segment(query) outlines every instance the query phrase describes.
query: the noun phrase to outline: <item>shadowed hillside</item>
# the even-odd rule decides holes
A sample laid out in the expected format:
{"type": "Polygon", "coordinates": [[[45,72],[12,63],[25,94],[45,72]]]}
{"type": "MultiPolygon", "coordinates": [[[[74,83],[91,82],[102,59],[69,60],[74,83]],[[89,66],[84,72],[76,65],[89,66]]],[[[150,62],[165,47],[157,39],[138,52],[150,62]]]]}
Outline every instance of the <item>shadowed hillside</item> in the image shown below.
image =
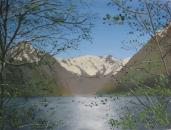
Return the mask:
{"type": "Polygon", "coordinates": [[[23,51],[21,56],[16,57],[16,62],[28,61],[27,65],[16,67],[12,66],[8,66],[7,74],[9,75],[7,81],[9,81],[15,86],[19,87],[21,91],[20,91],[18,95],[33,96],[44,96],[67,95],[94,95],[100,90],[107,87],[112,80],[112,75],[115,75],[121,68],[121,64],[123,64],[127,61],[122,61],[112,57],[113,56],[86,56],[74,58],[59,60],[51,56],[47,55],[39,62],[39,57],[37,57],[37,51],[41,56],[40,52],[31,47],[30,47],[28,43],[23,43],[21,47],[23,51]]]}
{"type": "MultiPolygon", "coordinates": [[[[160,52],[154,38],[151,38],[148,43],[143,46],[129,61],[116,75],[115,71],[120,70],[119,67],[120,62],[115,59],[110,58],[108,62],[109,57],[86,57],[76,58],[60,61],[59,61],[52,57],[48,56],[44,59],[40,65],[36,64],[33,64],[18,68],[12,69],[9,66],[9,70],[13,71],[14,77],[20,75],[23,80],[19,81],[27,81],[23,87],[24,95],[80,95],[95,94],[98,92],[111,92],[121,90],[125,90],[130,87],[135,87],[137,82],[142,82],[149,86],[153,86],[155,81],[156,77],[162,74],[166,74],[164,66],[161,57],[160,52]],[[113,83],[112,78],[116,79],[113,83]],[[86,60],[83,58],[87,58],[86,60]],[[110,70],[108,73],[108,69],[110,70]],[[99,59],[96,61],[94,60],[99,59]]],[[[164,57],[169,73],[171,73],[171,26],[167,27],[162,32],[158,33],[158,37],[160,44],[162,50],[164,54],[164,57]]],[[[26,56],[26,60],[30,56],[26,56]]],[[[35,60],[34,56],[31,57],[35,60]]]]}
{"type": "Polygon", "coordinates": [[[59,85],[58,78],[56,72],[57,67],[53,64],[57,61],[52,57],[48,56],[41,61],[41,63],[34,63],[18,67],[10,66],[8,66],[7,81],[10,81],[12,86],[14,86],[20,90],[18,93],[18,95],[31,96],[40,96],[57,95],[61,95],[63,94],[65,90],[59,85]]]}
{"type": "Polygon", "coordinates": [[[166,73],[164,65],[161,59],[164,58],[166,62],[166,64],[169,74],[171,74],[171,25],[169,25],[169,26],[160,32],[159,32],[157,36],[159,40],[160,45],[164,55],[165,56],[161,58],[161,55],[158,47],[156,42],[154,38],[151,38],[148,42],[148,43],[143,46],[129,61],[126,66],[122,68],[120,72],[115,75],[113,85],[111,85],[110,91],[117,91],[114,89],[124,90],[128,88],[126,87],[135,87],[137,82],[141,82],[149,86],[153,86],[155,81],[155,78],[160,75],[162,74],[166,75],[166,73]]]}

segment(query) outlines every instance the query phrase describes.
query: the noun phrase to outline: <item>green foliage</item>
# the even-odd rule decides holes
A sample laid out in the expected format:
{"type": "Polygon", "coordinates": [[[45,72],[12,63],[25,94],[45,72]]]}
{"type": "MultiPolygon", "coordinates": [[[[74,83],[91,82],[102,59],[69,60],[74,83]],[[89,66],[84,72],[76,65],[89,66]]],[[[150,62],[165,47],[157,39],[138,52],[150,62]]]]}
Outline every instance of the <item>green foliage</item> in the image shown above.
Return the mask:
{"type": "Polygon", "coordinates": [[[141,86],[137,87],[134,89],[130,89],[132,95],[133,94],[137,99],[141,100],[140,104],[143,105],[143,109],[139,110],[136,114],[131,112],[127,113],[121,118],[117,120],[113,119],[110,119],[109,122],[112,128],[116,128],[120,127],[124,130],[132,130],[136,129],[138,130],[139,125],[143,125],[145,129],[151,129],[159,127],[167,127],[170,123],[171,125],[171,113],[167,110],[168,101],[167,97],[171,96],[171,90],[168,86],[169,82],[167,77],[163,75],[161,75],[156,78],[155,77],[155,81],[154,86],[150,87],[147,86],[142,83],[144,82],[141,82],[141,86]],[[144,101],[140,99],[141,97],[142,96],[148,99],[149,100],[147,101],[154,100],[148,104],[144,101]],[[155,97],[155,101],[154,99],[155,97]]]}
{"type": "Polygon", "coordinates": [[[25,87],[23,92],[25,92],[21,95],[26,96],[43,96],[56,95],[60,95],[62,94],[61,91],[62,88],[58,85],[58,81],[53,77],[53,73],[52,75],[45,74],[47,73],[40,70],[36,66],[36,69],[32,70],[32,73],[30,78],[27,82],[27,85],[25,87]]]}
{"type": "Polygon", "coordinates": [[[130,114],[132,113],[127,113],[124,115],[125,116],[120,119],[122,120],[117,120],[111,119],[110,118],[109,123],[113,129],[115,126],[117,128],[121,128],[123,130],[136,130],[137,127],[136,120],[135,120],[133,115],[130,114]]]}
{"type": "Polygon", "coordinates": [[[138,114],[126,113],[123,117],[118,120],[111,119],[110,118],[109,123],[112,128],[121,128],[123,130],[138,130],[138,125],[142,125],[147,129],[151,129],[159,127],[163,127],[168,126],[171,122],[170,112],[166,111],[166,107],[162,104],[158,102],[158,103],[153,104],[146,108],[141,111],[138,112],[138,114]]]}
{"type": "MultiPolygon", "coordinates": [[[[81,2],[68,2],[61,0],[56,1],[52,0],[5,0],[1,0],[0,9],[1,10],[0,23],[1,30],[0,37],[0,81],[0,129],[4,130],[4,125],[12,123],[11,127],[18,129],[17,126],[24,124],[24,120],[30,121],[30,115],[32,114],[26,115],[32,111],[26,113],[25,109],[21,109],[15,111],[11,110],[12,114],[5,105],[12,99],[17,96],[38,96],[49,95],[53,93],[55,95],[59,95],[61,89],[55,79],[55,76],[48,73],[51,67],[45,59],[44,66],[36,63],[31,65],[26,65],[33,62],[37,62],[37,59],[41,59],[43,57],[42,53],[45,54],[55,55],[68,49],[75,49],[78,45],[81,40],[91,40],[90,31],[92,27],[92,19],[89,18],[91,14],[85,15],[87,14],[78,11],[79,6],[81,2]],[[27,41],[31,48],[28,50],[25,43],[27,41]],[[40,52],[40,55],[35,54],[40,52]],[[29,56],[24,57],[25,54],[29,56]]],[[[39,121],[38,124],[44,124],[44,121],[39,121]]]]}
{"type": "MultiPolygon", "coordinates": [[[[32,130],[43,129],[51,129],[55,126],[57,125],[57,124],[50,122],[45,119],[39,115],[38,115],[40,112],[40,110],[37,105],[33,105],[27,106],[23,105],[23,106],[18,105],[17,107],[11,106],[10,107],[6,107],[5,112],[5,116],[2,118],[0,118],[1,119],[5,120],[5,129],[26,129],[28,128],[32,130]]],[[[0,123],[2,123],[2,120],[0,120],[0,123]]]]}
{"type": "Polygon", "coordinates": [[[142,95],[154,96],[158,95],[159,97],[159,95],[166,96],[171,96],[171,89],[169,88],[167,88],[163,87],[165,88],[158,86],[156,87],[152,87],[154,88],[148,87],[144,87],[136,88],[134,91],[135,95],[140,95],[144,96],[142,95]]]}
{"type": "Polygon", "coordinates": [[[152,104],[149,108],[145,108],[144,110],[139,113],[138,117],[141,123],[142,122],[144,124],[145,128],[149,128],[147,129],[154,128],[156,126],[168,126],[171,122],[170,115],[171,114],[166,111],[166,106],[158,102],[159,103],[152,104]]]}
{"type": "Polygon", "coordinates": [[[63,87],[59,86],[58,80],[56,77],[56,73],[54,73],[54,69],[57,69],[53,66],[55,62],[56,62],[54,58],[48,55],[40,62],[31,64],[20,67],[18,67],[8,66],[7,69],[8,73],[7,74],[6,84],[8,84],[4,87],[7,88],[4,90],[5,96],[13,97],[20,96],[39,96],[62,95],[62,88],[63,87]]]}
{"type": "Polygon", "coordinates": [[[169,82],[169,79],[164,75],[160,75],[159,77],[155,79],[155,86],[160,87],[166,88],[164,87],[168,86],[169,82]]]}
{"type": "MultiPolygon", "coordinates": [[[[109,4],[119,11],[115,12],[111,15],[107,14],[104,20],[110,24],[116,24],[125,23],[129,25],[133,30],[128,34],[134,35],[136,40],[131,40],[125,43],[132,45],[141,43],[141,38],[152,37],[149,41],[131,60],[128,64],[126,72],[121,72],[119,79],[122,84],[129,88],[132,95],[137,99],[139,104],[143,106],[142,110],[139,110],[137,114],[130,112],[131,116],[126,115],[119,120],[112,120],[113,124],[112,126],[116,126],[118,125],[123,129],[134,129],[129,127],[130,124],[124,123],[125,119],[129,122],[130,121],[138,126],[141,124],[147,129],[159,128],[168,126],[171,123],[170,114],[167,109],[168,102],[164,101],[168,99],[166,98],[171,95],[171,91],[170,86],[168,79],[165,75],[169,76],[170,72],[170,57],[167,52],[169,49],[164,46],[170,46],[168,36],[170,39],[170,35],[165,35],[162,37],[158,34],[158,30],[164,27],[165,28],[170,22],[170,16],[167,15],[170,14],[171,1],[165,2],[162,0],[150,0],[152,1],[144,0],[145,1],[139,0],[135,1],[131,0],[112,0],[109,4]],[[147,105],[145,101],[141,100],[141,96],[147,99],[149,103],[147,105]],[[151,103],[149,100],[153,100],[154,97],[157,101],[151,103]],[[131,117],[134,119],[131,120],[127,117],[131,117]],[[160,7],[168,8],[166,10],[160,7]],[[164,57],[168,57],[168,59],[164,57]]],[[[171,32],[167,31],[166,33],[168,34],[171,32]]]]}
{"type": "Polygon", "coordinates": [[[155,77],[155,81],[154,86],[150,87],[146,85],[143,85],[143,81],[141,84],[141,87],[137,87],[134,89],[130,91],[133,91],[135,95],[139,95],[152,96],[171,96],[171,89],[167,86],[169,86],[169,80],[166,76],[162,75],[158,76],[156,79],[155,77]]]}

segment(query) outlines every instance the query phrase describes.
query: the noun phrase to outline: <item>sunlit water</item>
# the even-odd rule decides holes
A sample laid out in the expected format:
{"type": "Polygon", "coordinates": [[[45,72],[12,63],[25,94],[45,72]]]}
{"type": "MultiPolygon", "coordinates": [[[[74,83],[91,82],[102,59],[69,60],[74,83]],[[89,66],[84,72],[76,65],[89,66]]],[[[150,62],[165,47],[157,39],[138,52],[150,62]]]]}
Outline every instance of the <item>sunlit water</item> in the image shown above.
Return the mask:
{"type": "Polygon", "coordinates": [[[131,97],[84,97],[77,96],[73,97],[40,97],[28,98],[26,102],[24,98],[20,99],[22,101],[19,101],[22,105],[24,101],[24,105],[31,105],[36,104],[41,110],[39,114],[41,117],[51,122],[58,124],[52,128],[55,130],[111,130],[109,123],[108,123],[110,118],[119,119],[119,116],[123,114],[121,113],[127,112],[127,107],[133,107],[133,111],[137,112],[136,111],[136,107],[132,106],[137,106],[135,98],[131,97]],[[134,101],[134,103],[130,102],[134,101]]]}

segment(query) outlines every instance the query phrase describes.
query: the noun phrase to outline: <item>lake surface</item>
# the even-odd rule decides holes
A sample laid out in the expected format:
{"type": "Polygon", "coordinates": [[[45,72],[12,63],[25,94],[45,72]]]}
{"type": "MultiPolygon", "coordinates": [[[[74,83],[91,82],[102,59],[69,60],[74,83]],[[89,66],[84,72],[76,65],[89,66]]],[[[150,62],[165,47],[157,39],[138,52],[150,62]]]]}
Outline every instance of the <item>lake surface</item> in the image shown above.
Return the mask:
{"type": "Polygon", "coordinates": [[[35,105],[35,104],[39,107],[40,111],[39,115],[43,118],[51,122],[58,124],[54,128],[54,130],[111,130],[109,125],[108,123],[110,118],[118,119],[121,114],[127,111],[127,107],[132,107],[133,109],[131,110],[136,112],[136,107],[132,106],[138,102],[132,97],[86,97],[76,96],[74,97],[36,97],[30,98],[26,101],[22,98],[23,99],[19,99],[18,103],[22,103],[19,105],[22,105],[25,101],[24,105],[35,105]],[[135,102],[133,103],[129,103],[133,101],[135,102]]]}

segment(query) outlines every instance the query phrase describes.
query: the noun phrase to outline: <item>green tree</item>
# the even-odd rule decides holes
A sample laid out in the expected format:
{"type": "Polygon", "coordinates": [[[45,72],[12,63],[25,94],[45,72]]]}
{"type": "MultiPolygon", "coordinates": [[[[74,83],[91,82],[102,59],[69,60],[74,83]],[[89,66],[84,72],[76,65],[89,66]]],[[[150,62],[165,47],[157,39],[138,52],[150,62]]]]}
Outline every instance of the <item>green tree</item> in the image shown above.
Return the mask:
{"type": "MultiPolygon", "coordinates": [[[[54,0],[0,0],[0,116],[2,121],[0,129],[3,130],[4,128],[4,106],[7,96],[13,96],[8,91],[9,85],[6,76],[7,70],[7,66],[20,66],[30,64],[29,60],[18,60],[18,58],[22,56],[24,51],[28,48],[25,43],[29,44],[31,48],[32,46],[36,50],[35,53],[39,60],[40,61],[46,54],[51,55],[55,55],[62,51],[72,48],[76,48],[81,40],[85,39],[86,40],[91,40],[90,34],[90,30],[92,26],[91,19],[87,14],[80,13],[78,8],[80,7],[79,2],[70,1],[54,0]]],[[[31,63],[39,61],[33,60],[31,63]]],[[[12,91],[16,92],[14,87],[12,91]]]]}
{"type": "Polygon", "coordinates": [[[160,58],[163,63],[165,69],[165,73],[169,76],[169,72],[168,67],[166,61],[166,57],[167,53],[165,53],[162,47],[161,42],[159,35],[160,31],[166,27],[170,24],[171,18],[171,2],[166,0],[167,1],[160,0],[154,1],[156,0],[147,1],[149,0],[134,0],[136,1],[130,0],[110,0],[112,1],[108,4],[115,7],[118,11],[112,15],[108,13],[104,19],[105,20],[110,24],[125,24],[129,25],[132,30],[128,33],[136,35],[136,39],[128,42],[133,42],[138,43],[139,39],[142,37],[147,36],[153,38],[159,50],[160,56],[160,58]]]}
{"type": "MultiPolygon", "coordinates": [[[[131,30],[128,34],[133,34],[136,38],[128,42],[128,44],[133,42],[138,44],[142,37],[149,37],[153,40],[156,47],[160,56],[159,60],[163,65],[165,70],[162,74],[152,73],[144,68],[143,67],[143,71],[156,77],[156,81],[153,85],[149,86],[141,80],[137,80],[138,74],[136,75],[131,74],[132,77],[130,77],[125,81],[129,80],[137,87],[133,89],[130,89],[130,93],[136,98],[139,103],[144,109],[139,112],[138,116],[134,114],[130,113],[124,117],[118,123],[118,120],[110,120],[110,124],[116,127],[119,125],[124,129],[133,129],[132,127],[124,123],[125,122],[131,121],[135,129],[139,128],[138,127],[140,121],[145,127],[145,128],[150,129],[161,126],[168,126],[170,123],[170,114],[167,109],[168,103],[168,98],[166,97],[170,95],[170,88],[168,88],[169,84],[170,73],[168,67],[167,60],[167,56],[170,52],[170,48],[167,52],[165,48],[169,48],[170,44],[167,47],[163,45],[162,46],[164,37],[162,40],[163,29],[167,29],[170,25],[171,19],[171,1],[165,0],[166,1],[160,0],[120,0],[111,0],[108,6],[113,6],[117,11],[112,14],[107,14],[104,20],[111,25],[112,24],[126,24],[130,26],[131,30]],[[156,98],[156,102],[150,102],[154,99],[150,97],[152,96],[156,98]],[[139,95],[143,95],[146,100],[142,99],[139,95]],[[131,117],[128,121],[128,115],[131,117]]],[[[121,85],[128,89],[130,87],[119,79],[116,79],[121,85]]],[[[128,74],[130,73],[128,66],[124,66],[128,74]]],[[[146,62],[152,62],[152,65],[156,63],[152,61],[143,61],[146,62]]],[[[167,37],[166,34],[163,35],[167,37]]]]}

